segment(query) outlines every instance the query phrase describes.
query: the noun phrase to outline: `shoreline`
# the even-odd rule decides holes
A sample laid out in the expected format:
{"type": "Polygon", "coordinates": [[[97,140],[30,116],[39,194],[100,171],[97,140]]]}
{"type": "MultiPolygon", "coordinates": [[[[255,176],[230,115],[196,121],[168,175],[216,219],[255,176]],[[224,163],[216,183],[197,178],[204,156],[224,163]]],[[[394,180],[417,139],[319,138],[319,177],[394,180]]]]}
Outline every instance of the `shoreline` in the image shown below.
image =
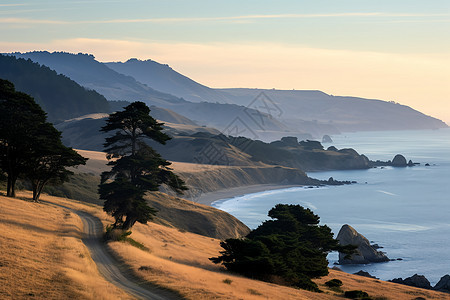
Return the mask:
{"type": "Polygon", "coordinates": [[[194,202],[210,206],[213,202],[224,199],[233,198],[246,195],[246,194],[250,194],[272,190],[285,189],[295,187],[300,187],[304,185],[294,185],[272,184],[257,184],[255,185],[249,185],[236,187],[209,192],[201,194],[200,196],[193,200],[194,202]]]}

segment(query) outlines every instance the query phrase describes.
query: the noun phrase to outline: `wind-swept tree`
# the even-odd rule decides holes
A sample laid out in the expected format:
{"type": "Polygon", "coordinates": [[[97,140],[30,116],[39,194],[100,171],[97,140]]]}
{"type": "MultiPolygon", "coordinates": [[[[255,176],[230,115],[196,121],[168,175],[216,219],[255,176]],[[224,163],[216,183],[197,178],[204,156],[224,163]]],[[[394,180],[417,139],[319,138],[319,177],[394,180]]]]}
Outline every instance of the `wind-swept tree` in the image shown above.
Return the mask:
{"type": "Polygon", "coordinates": [[[155,150],[148,145],[146,141],[153,140],[164,145],[171,137],[162,132],[163,125],[150,116],[150,110],[144,102],[135,102],[125,107],[123,111],[116,112],[110,115],[101,131],[114,134],[107,138],[104,144],[111,171],[102,173],[101,183],[99,187],[100,198],[105,200],[104,210],[115,218],[114,228],[130,229],[136,222],[145,223],[150,220],[157,211],[147,205],[144,196],[147,191],[157,191],[163,183],[180,194],[187,189],[183,181],[170,168],[171,163],[162,158],[155,150]]]}
{"type": "Polygon", "coordinates": [[[250,277],[268,281],[275,281],[305,289],[319,291],[317,285],[310,279],[328,275],[328,263],[326,257],[330,251],[335,250],[348,254],[353,252],[354,246],[340,246],[337,240],[333,238],[333,234],[328,226],[319,224],[320,218],[309,209],[305,209],[299,205],[288,205],[278,204],[268,212],[272,219],[265,222],[242,239],[229,239],[220,243],[224,249],[219,257],[209,258],[215,263],[222,263],[227,269],[250,277]]]}

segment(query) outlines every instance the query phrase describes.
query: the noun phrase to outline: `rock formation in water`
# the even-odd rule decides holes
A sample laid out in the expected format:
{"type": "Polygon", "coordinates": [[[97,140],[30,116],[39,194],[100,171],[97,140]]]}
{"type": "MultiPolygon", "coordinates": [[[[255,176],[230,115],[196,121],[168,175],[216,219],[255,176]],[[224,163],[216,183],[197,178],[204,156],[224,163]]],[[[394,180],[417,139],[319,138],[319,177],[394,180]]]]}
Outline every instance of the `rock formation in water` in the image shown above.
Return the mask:
{"type": "Polygon", "coordinates": [[[322,143],[333,143],[333,142],[332,138],[328,135],[324,135],[322,139],[322,143]]]}
{"type": "Polygon", "coordinates": [[[426,277],[422,275],[421,275],[416,274],[412,276],[404,279],[400,278],[396,278],[392,280],[391,281],[391,282],[410,286],[426,289],[430,289],[432,288],[430,283],[426,277]]]}
{"type": "Polygon", "coordinates": [[[392,166],[399,167],[405,167],[407,166],[407,162],[405,157],[403,155],[399,154],[397,154],[392,161],[392,166]]]}
{"type": "Polygon", "coordinates": [[[440,280],[433,288],[435,290],[442,292],[450,293],[450,275],[446,274],[448,275],[443,276],[440,280]]]}
{"type": "Polygon", "coordinates": [[[338,234],[337,238],[340,244],[344,246],[347,245],[353,245],[357,246],[356,253],[352,254],[350,258],[345,258],[346,255],[342,253],[339,253],[339,264],[365,264],[373,262],[386,262],[390,259],[382,252],[377,250],[372,246],[370,244],[369,240],[359,233],[353,228],[347,224],[343,225],[338,234]]]}

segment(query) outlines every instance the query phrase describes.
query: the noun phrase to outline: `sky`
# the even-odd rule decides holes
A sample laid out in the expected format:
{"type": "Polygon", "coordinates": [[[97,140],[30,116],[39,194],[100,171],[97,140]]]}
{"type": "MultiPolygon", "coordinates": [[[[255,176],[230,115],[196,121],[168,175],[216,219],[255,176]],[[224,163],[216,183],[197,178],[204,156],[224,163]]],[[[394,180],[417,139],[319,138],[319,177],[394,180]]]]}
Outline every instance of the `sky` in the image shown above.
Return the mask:
{"type": "Polygon", "coordinates": [[[125,61],[130,58],[151,59],[169,65],[177,71],[209,87],[240,87],[309,90],[320,90],[329,94],[344,96],[353,96],[399,102],[450,123],[450,0],[340,0],[289,1],[245,0],[236,1],[196,0],[130,0],[126,1],[48,0],[8,1],[0,0],[0,52],[30,51],[37,50],[91,53],[100,61],[125,61]]]}

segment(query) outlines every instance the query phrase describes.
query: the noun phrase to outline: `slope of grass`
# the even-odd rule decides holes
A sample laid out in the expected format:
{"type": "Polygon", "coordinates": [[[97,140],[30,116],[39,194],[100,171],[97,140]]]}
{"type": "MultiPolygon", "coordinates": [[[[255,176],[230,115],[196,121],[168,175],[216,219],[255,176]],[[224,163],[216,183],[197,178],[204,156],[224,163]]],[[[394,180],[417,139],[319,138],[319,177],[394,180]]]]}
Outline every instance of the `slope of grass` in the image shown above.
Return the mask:
{"type": "Polygon", "coordinates": [[[64,209],[54,207],[48,204],[30,202],[30,193],[19,193],[20,199],[14,199],[0,196],[0,299],[124,299],[131,299],[128,295],[104,280],[98,273],[96,266],[90,257],[89,252],[81,240],[81,232],[82,224],[78,216],[64,209]]]}
{"type": "MultiPolygon", "coordinates": [[[[63,209],[53,207],[47,203],[53,203],[88,212],[100,218],[105,226],[113,221],[102,211],[100,206],[67,199],[43,195],[44,204],[33,203],[23,200],[0,197],[0,258],[0,299],[33,297],[39,299],[66,299],[70,298],[91,299],[126,299],[126,295],[102,279],[98,274],[88,252],[80,240],[81,224],[77,216],[63,209]]],[[[418,297],[429,299],[450,299],[450,295],[401,285],[330,270],[330,274],[316,281],[324,293],[316,293],[250,279],[227,272],[221,267],[211,263],[208,258],[217,255],[222,250],[217,239],[202,236],[154,223],[144,225],[136,224],[130,237],[149,249],[145,252],[125,242],[110,242],[106,247],[136,276],[144,280],[168,289],[177,291],[188,299],[343,299],[343,291],[360,290],[367,292],[372,299],[414,299],[418,297]],[[344,282],[340,290],[328,288],[324,283],[335,278],[344,282]]],[[[20,195],[30,198],[29,192],[20,195]]]]}
{"type": "Polygon", "coordinates": [[[330,270],[330,274],[315,281],[325,293],[316,293],[250,279],[228,272],[221,267],[209,262],[208,257],[217,256],[222,249],[219,245],[219,240],[205,237],[152,223],[148,225],[137,224],[133,229],[131,237],[147,246],[151,251],[145,252],[123,243],[113,242],[108,245],[112,251],[123,261],[130,266],[134,274],[150,282],[176,290],[188,299],[321,299],[343,299],[343,292],[351,290],[361,290],[366,292],[374,299],[414,299],[419,296],[428,299],[450,299],[450,295],[406,286],[363,277],[334,270],[330,270]],[[324,283],[334,278],[342,280],[343,284],[340,290],[327,287],[324,283]]]}

